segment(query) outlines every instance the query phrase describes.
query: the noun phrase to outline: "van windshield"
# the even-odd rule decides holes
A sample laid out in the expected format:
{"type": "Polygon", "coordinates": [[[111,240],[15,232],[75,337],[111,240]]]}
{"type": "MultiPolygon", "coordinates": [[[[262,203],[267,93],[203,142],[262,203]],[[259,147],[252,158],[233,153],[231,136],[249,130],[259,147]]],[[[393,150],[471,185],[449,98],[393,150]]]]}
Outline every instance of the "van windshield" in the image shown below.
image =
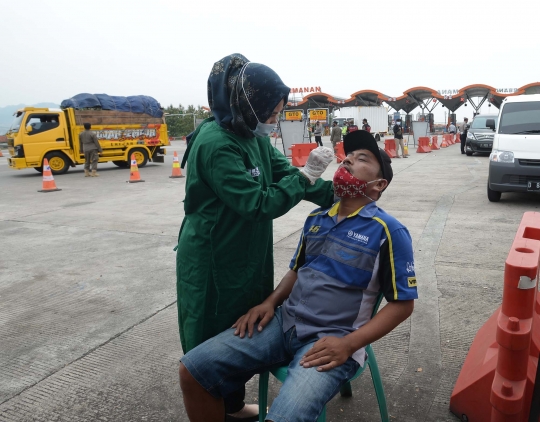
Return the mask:
{"type": "Polygon", "coordinates": [[[338,125],[338,126],[342,127],[344,123],[344,122],[348,120],[348,118],[340,117],[337,117],[333,118],[333,121],[336,121],[338,125]]]}
{"type": "Polygon", "coordinates": [[[21,124],[25,114],[25,112],[21,111],[20,111],[16,113],[15,114],[8,132],[15,133],[19,131],[21,124]]]}
{"type": "Polygon", "coordinates": [[[540,102],[520,102],[518,103],[508,103],[504,105],[501,116],[501,119],[499,127],[499,133],[506,134],[536,134],[540,135],[540,102]]]}
{"type": "Polygon", "coordinates": [[[486,121],[489,119],[493,119],[495,122],[495,124],[497,124],[498,116],[476,116],[473,121],[471,127],[471,129],[488,129],[486,125],[486,121]]]}

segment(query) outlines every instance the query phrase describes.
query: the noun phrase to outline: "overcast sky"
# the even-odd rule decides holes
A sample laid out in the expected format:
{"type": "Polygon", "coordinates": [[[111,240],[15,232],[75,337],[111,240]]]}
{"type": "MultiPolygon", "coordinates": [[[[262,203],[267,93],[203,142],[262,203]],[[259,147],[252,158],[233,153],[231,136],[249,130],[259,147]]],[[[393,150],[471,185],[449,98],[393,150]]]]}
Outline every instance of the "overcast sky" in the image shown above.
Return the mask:
{"type": "MultiPolygon", "coordinates": [[[[517,88],[540,79],[540,34],[534,21],[540,10],[537,0],[515,0],[511,2],[470,0],[466,1],[345,1],[175,0],[49,0],[27,0],[23,2],[0,0],[1,21],[0,28],[1,77],[0,106],[24,103],[57,102],[83,92],[126,96],[140,94],[153,96],[164,106],[182,104],[207,105],[206,82],[213,63],[224,56],[235,52],[243,54],[251,61],[264,63],[274,69],[290,87],[320,86],[323,92],[347,98],[355,91],[370,88],[395,97],[414,86],[425,86],[435,89],[458,89],[475,82],[502,88],[517,88]]],[[[458,109],[458,117],[472,112],[472,107],[458,109]]]]}

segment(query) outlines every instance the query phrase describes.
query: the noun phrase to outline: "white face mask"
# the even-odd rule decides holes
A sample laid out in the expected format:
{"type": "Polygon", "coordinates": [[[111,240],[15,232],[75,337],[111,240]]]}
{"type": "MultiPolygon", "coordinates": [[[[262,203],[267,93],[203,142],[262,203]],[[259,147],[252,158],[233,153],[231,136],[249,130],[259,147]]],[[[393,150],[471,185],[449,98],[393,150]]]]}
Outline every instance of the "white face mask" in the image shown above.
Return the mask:
{"type": "Polygon", "coordinates": [[[258,122],[256,128],[251,132],[257,137],[265,137],[269,136],[271,132],[272,132],[276,125],[275,123],[269,124],[261,122],[258,118],[253,108],[250,103],[246,93],[244,89],[243,82],[243,75],[247,66],[251,63],[247,62],[243,67],[240,72],[239,76],[242,83],[242,89],[244,93],[246,100],[248,104],[252,110],[254,115],[258,122]]]}
{"type": "Polygon", "coordinates": [[[270,134],[273,130],[275,126],[275,124],[269,124],[261,123],[259,120],[255,129],[256,130],[252,130],[253,134],[257,137],[266,137],[270,135],[270,134]]]}

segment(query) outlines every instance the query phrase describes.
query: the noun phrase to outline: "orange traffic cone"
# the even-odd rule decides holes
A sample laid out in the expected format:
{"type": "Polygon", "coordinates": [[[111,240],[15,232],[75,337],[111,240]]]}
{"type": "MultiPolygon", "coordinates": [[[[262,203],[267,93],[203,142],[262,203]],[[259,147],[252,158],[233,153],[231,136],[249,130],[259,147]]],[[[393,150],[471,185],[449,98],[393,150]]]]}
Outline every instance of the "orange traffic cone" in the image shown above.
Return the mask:
{"type": "Polygon", "coordinates": [[[3,154],[1,150],[0,151],[0,157],[3,157],[3,154]]]}
{"type": "Polygon", "coordinates": [[[181,171],[179,160],[176,150],[174,153],[172,170],[172,174],[169,178],[183,178],[184,176],[181,171]]]}
{"type": "Polygon", "coordinates": [[[128,183],[133,183],[144,182],[144,180],[141,180],[136,159],[134,153],[133,155],[132,153],[131,158],[130,181],[129,179],[128,183]]]}
{"type": "Polygon", "coordinates": [[[49,164],[47,159],[44,159],[43,166],[43,189],[38,191],[39,192],[47,192],[60,191],[62,190],[57,188],[53,178],[49,164]]]}

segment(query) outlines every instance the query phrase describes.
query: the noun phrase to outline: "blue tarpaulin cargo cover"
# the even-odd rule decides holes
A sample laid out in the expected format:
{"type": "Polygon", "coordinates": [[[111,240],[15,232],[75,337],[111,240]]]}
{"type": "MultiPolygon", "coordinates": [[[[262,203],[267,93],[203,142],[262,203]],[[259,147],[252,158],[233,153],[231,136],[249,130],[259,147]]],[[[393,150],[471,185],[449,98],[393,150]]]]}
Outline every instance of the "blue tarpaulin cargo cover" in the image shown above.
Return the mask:
{"type": "Polygon", "coordinates": [[[95,108],[99,108],[103,110],[112,110],[147,114],[151,116],[161,118],[164,114],[158,101],[151,97],[142,95],[124,97],[118,96],[110,96],[106,94],[98,94],[80,93],[69,99],[61,101],[61,109],[69,108],[82,109],[95,108]]]}

